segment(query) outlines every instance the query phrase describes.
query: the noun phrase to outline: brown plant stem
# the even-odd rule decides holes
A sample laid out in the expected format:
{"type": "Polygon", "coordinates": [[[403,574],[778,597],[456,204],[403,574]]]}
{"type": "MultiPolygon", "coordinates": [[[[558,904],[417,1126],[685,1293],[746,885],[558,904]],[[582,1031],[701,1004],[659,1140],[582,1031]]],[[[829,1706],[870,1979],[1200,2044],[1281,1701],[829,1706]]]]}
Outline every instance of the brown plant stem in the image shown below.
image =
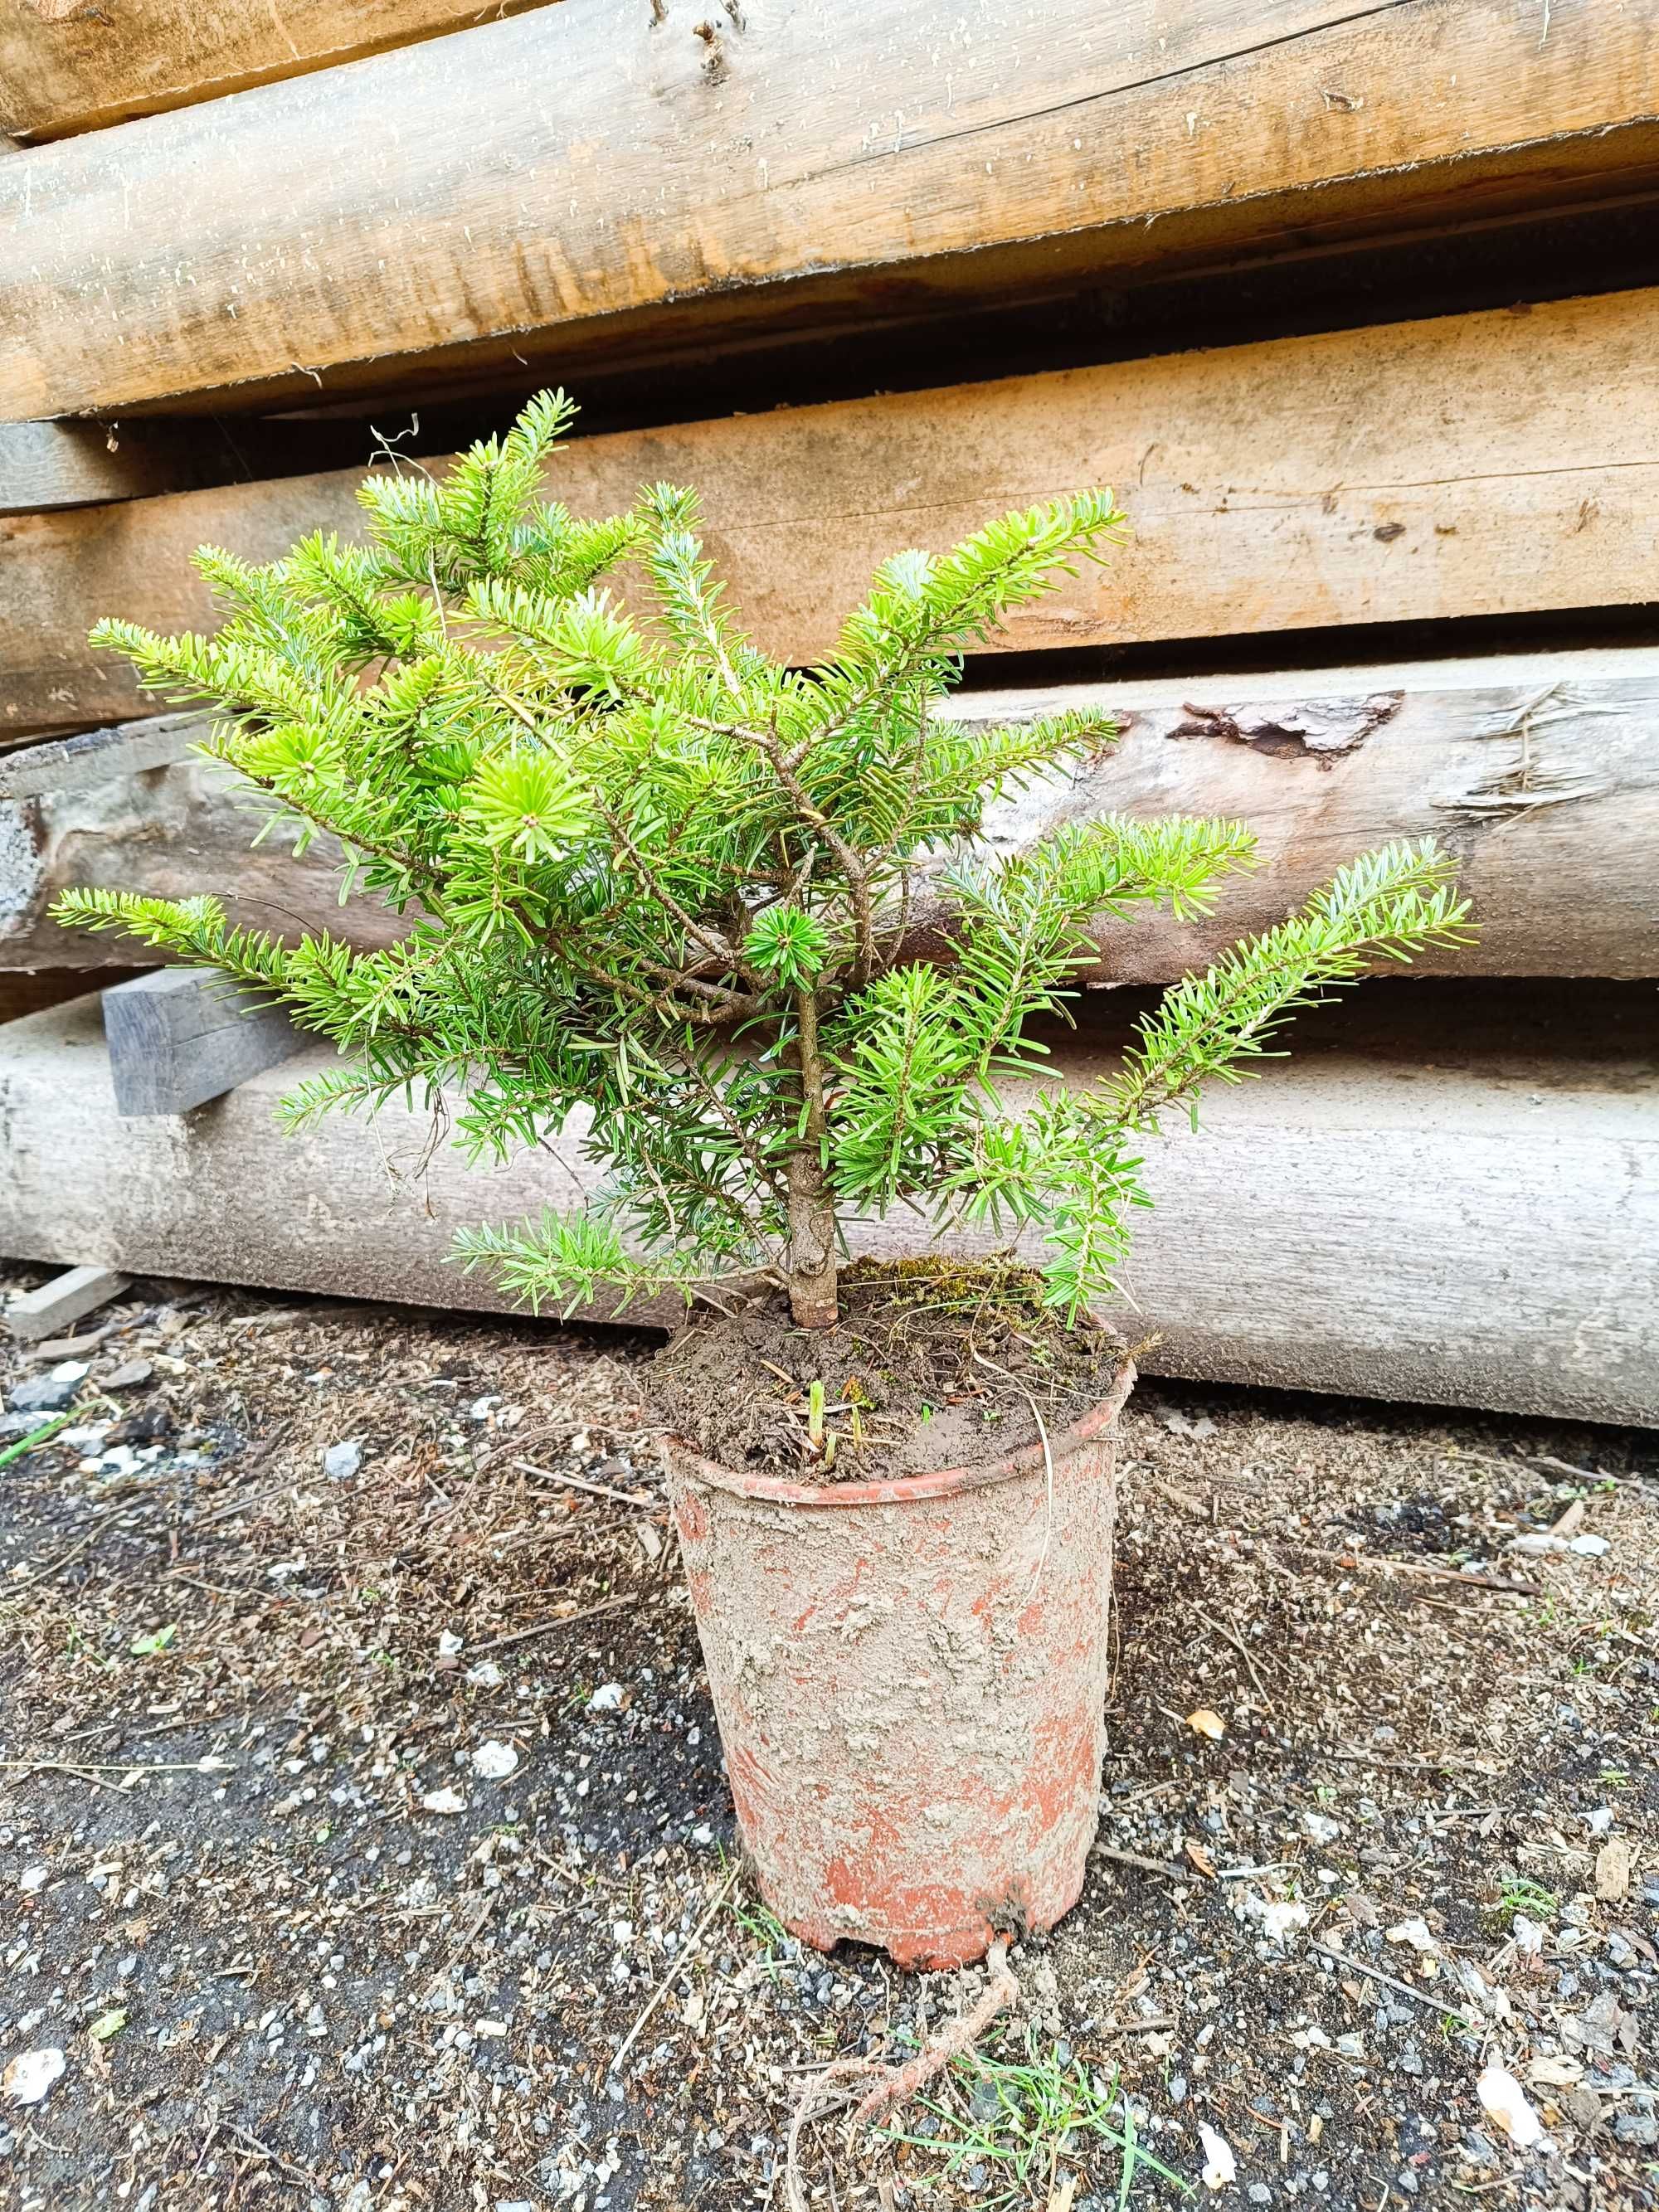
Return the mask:
{"type": "Polygon", "coordinates": [[[787,1173],[789,1239],[787,1268],[792,1316],[798,1327],[817,1329],[833,1327],[838,1317],[838,1269],[835,1209],[823,1160],[827,1125],[823,1067],[819,1044],[817,1000],[812,992],[804,989],[797,994],[797,1056],[805,1120],[801,1141],[789,1157],[787,1173]]]}

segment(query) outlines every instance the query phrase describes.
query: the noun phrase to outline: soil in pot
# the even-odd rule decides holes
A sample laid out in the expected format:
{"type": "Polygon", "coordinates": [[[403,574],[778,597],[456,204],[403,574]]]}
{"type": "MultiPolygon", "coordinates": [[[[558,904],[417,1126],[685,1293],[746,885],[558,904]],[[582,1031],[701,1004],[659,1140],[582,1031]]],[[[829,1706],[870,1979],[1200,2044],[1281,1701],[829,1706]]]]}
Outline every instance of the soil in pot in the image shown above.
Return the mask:
{"type": "Polygon", "coordinates": [[[1073,1328],[1042,1301],[1042,1279],[1028,1268],[922,1260],[890,1264],[860,1262],[842,1275],[840,1323],[830,1331],[796,1328],[782,1294],[726,1316],[699,1310],[659,1354],[648,1375],[653,1405],[665,1428],[725,1468],[799,1481],[860,1482],[891,1480],[948,1468],[985,1468],[1041,1442],[1037,1417],[1050,1437],[1066,1432],[1109,1393],[1128,1353],[1116,1333],[1084,1316],[1073,1328]],[[823,1385],[826,1434],[835,1440],[828,1465],[810,1438],[809,1392],[815,1381],[823,1385]]]}
{"type": "Polygon", "coordinates": [[[852,1273],[836,1330],[798,1332],[781,1305],[689,1328],[659,1358],[656,1383],[669,1483],[738,1820],[763,1893],[789,1929],[825,1949],[848,1937],[884,1945],[902,1965],[945,1966],[981,1956],[997,1932],[1050,1926],[1078,1897],[1097,1821],[1106,1687],[1116,1411],[1133,1376],[1121,1345],[1105,1330],[1068,1331],[1042,1305],[1035,1278],[915,1268],[852,1273]],[[810,1437],[811,1383],[824,1384],[823,1431],[837,1447],[828,1469],[810,1437]]]}

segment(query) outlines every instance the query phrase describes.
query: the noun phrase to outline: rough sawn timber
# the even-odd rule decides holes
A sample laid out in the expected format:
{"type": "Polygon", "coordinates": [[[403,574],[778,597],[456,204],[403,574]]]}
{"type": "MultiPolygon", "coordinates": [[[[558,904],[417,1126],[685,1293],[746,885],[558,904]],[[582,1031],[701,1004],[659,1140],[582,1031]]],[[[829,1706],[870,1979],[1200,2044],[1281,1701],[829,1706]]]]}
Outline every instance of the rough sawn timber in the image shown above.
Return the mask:
{"type": "Polygon", "coordinates": [[[26,416],[340,394],[554,362],[561,375],[787,330],[912,318],[969,296],[1030,297],[1106,274],[1215,264],[1639,191],[1659,167],[1659,9],[1653,0],[1552,0],[1548,18],[1514,0],[1197,0],[1197,5],[1107,7],[1090,0],[897,0],[860,12],[789,0],[726,9],[565,0],[562,5],[88,137],[32,149],[0,174],[0,408],[26,416]]]}
{"type": "Polygon", "coordinates": [[[295,475],[356,463],[367,466],[374,445],[369,426],[328,418],[235,419],[234,423],[193,417],[179,422],[151,418],[107,424],[89,419],[0,423],[0,514],[26,514],[130,500],[216,485],[295,475]]]}
{"type": "MultiPolygon", "coordinates": [[[[1415,986],[1422,1006],[1376,1019],[1374,999],[1305,1018],[1293,1059],[1207,1102],[1205,1128],[1152,1145],[1147,1173],[1157,1209],[1141,1218],[1127,1285],[1136,1302],[1129,1333],[1164,1332],[1142,1365],[1179,1375],[1635,1423],[1659,1419],[1659,1090],[1650,1015],[1627,1016],[1630,990],[1575,991],[1554,1022],[1516,1018],[1510,987],[1415,986]]],[[[21,1259],[95,1261],[125,1270],[489,1310],[499,1304],[485,1284],[445,1258],[459,1224],[583,1203],[595,1180],[571,1139],[490,1172],[467,1170],[424,1115],[390,1107],[371,1125],[337,1116],[289,1139],[273,1126],[275,1100],[325,1059],[311,1051],[185,1116],[135,1122],[117,1115],[94,997],[9,1024],[0,1063],[0,1107],[9,1137],[0,1163],[0,1249],[21,1259]]],[[[854,1239],[860,1249],[914,1250],[920,1233],[900,1218],[854,1239]]],[[[1085,1080],[1107,1065],[1094,1042],[1060,1055],[1067,1079],[1085,1080]]]]}
{"type": "MultiPolygon", "coordinates": [[[[711,551],[759,645],[793,663],[826,653],[880,561],[906,544],[943,550],[999,513],[1089,485],[1115,485],[1131,520],[1130,544],[1012,618],[999,643],[1009,648],[1103,645],[1647,601],[1659,571],[1659,290],[1638,291],[1448,317],[574,441],[549,469],[549,489],[580,514],[615,512],[662,477],[700,489],[711,551]]],[[[144,711],[125,664],[86,648],[88,624],[114,612],[166,630],[203,627],[213,611],[188,556],[204,540],[256,560],[277,556],[313,528],[359,532],[358,471],[335,471],[0,523],[0,735],[88,726],[144,711]]]]}
{"type": "Polygon", "coordinates": [[[246,0],[150,0],[112,9],[70,0],[15,0],[0,13],[0,126],[24,143],[57,138],[300,75],[524,9],[538,0],[283,0],[281,8],[249,6],[246,0]]]}
{"type": "Polygon", "coordinates": [[[163,967],[106,988],[101,994],[106,1042],[117,1109],[124,1117],[177,1115],[222,1095],[264,1069],[283,1063],[305,1042],[281,1007],[251,1000],[216,972],[185,967],[163,967]]]}
{"type": "MultiPolygon", "coordinates": [[[[1269,927],[1352,855],[1386,838],[1435,836],[1455,853],[1482,931],[1474,947],[1419,963],[1457,974],[1659,976],[1659,648],[1621,648],[1238,677],[957,694],[949,711],[969,722],[1016,721],[1074,704],[1105,703],[1124,732],[1112,751],[989,809],[985,830],[992,850],[1009,854],[1061,822],[1105,814],[1217,813],[1246,819],[1260,836],[1258,870],[1228,884],[1213,917],[1181,925],[1161,918],[1101,928],[1102,978],[1162,982],[1210,959],[1242,933],[1269,927]]],[[[0,969],[106,963],[116,940],[58,928],[47,908],[70,884],[89,884],[169,896],[214,891],[250,927],[325,929],[369,947],[402,933],[399,920],[375,901],[337,903],[338,848],[322,839],[296,862],[291,831],[248,848],[264,812],[252,790],[191,752],[210,727],[207,718],[179,714],[27,750],[0,761],[0,969]]],[[[122,958],[161,958],[121,942],[122,958]]]]}

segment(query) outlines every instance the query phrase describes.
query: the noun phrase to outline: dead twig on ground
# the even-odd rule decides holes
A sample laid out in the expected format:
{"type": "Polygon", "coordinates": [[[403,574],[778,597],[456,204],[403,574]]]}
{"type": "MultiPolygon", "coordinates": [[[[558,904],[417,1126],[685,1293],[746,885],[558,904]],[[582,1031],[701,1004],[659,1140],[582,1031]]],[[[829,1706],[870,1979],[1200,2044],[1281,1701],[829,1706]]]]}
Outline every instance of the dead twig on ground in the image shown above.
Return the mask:
{"type": "Polygon", "coordinates": [[[664,1602],[663,1597],[630,1594],[613,1598],[581,1611],[551,1619],[471,1647],[474,1657],[514,1645],[554,1631],[576,1626],[628,1609],[643,1609],[664,1602]]]}
{"type": "Polygon", "coordinates": [[[727,1899],[738,1878],[740,1868],[733,1866],[684,1948],[666,1972],[615,2053],[606,2070],[608,2074],[619,2074],[623,2063],[672,1986],[695,1953],[702,1939],[727,1899]]]}
{"type": "Polygon", "coordinates": [[[570,1487],[628,1505],[649,1510],[659,1510],[665,1501],[653,1492],[628,1493],[586,1478],[567,1474],[560,1474],[521,1458],[516,1458],[511,1462],[514,1468],[563,1487],[570,1487]]]}
{"type": "Polygon", "coordinates": [[[1337,1966],[1347,1968],[1388,1988],[1400,1995],[1454,2020],[1479,2034],[1486,2033],[1486,2024],[1458,2007],[1446,2002],[1342,1951],[1314,1941],[1310,1948],[1337,1966]]]}
{"type": "MultiPolygon", "coordinates": [[[[858,2102],[852,2116],[853,2127],[872,2124],[911,2098],[978,2039],[994,2017],[1019,1999],[1019,1986],[1007,1964],[1008,1939],[999,1936],[988,1952],[988,1984],[970,2010],[947,2027],[931,2044],[901,2067],[889,2071],[858,2102]]],[[[856,2089],[831,2087],[832,2082],[856,2081],[883,2070],[872,2057],[836,2060],[805,2087],[793,2113],[787,2137],[785,2173],[787,2212],[808,2212],[808,2203],[799,2174],[799,2142],[805,2127],[847,2107],[857,2096],[856,2089]]]]}
{"type": "Polygon", "coordinates": [[[1192,1609],[1195,1615],[1224,1638],[1243,1660],[1258,1694],[1265,1699],[1268,1694],[1253,1656],[1240,1638],[1231,1630],[1200,1607],[1194,1606],[1192,1609]]]}
{"type": "Polygon", "coordinates": [[[235,2123],[228,2120],[220,2123],[251,2150],[264,2159],[292,2179],[315,2193],[321,2193],[319,2183],[312,2173],[282,2157],[250,2132],[235,2123]]]}
{"type": "Polygon", "coordinates": [[[1185,1869],[1169,1863],[1158,1861],[1133,1852],[1097,1842],[1091,1846],[1092,1851],[1110,1860],[1150,1873],[1170,1878],[1181,1878],[1185,1869]]]}

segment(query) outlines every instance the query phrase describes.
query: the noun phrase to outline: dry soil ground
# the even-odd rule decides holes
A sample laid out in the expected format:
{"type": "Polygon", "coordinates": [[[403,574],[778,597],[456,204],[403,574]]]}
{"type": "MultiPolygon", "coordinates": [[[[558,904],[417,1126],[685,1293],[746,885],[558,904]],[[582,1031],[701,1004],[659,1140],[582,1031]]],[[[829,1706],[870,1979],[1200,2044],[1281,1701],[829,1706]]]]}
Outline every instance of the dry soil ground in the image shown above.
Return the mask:
{"type": "MultiPolygon", "coordinates": [[[[229,2212],[785,2207],[789,2116],[836,2055],[902,2056],[983,1987],[983,1975],[902,1978],[873,1955],[805,1956],[765,1915],[736,1857],[715,1731],[638,1397],[647,1340],[146,1285],[43,1357],[5,1352],[10,1392],[74,1402],[58,1437],[0,1467],[0,2202],[11,2211],[229,2212]]],[[[1659,1460],[1652,1438],[1454,1414],[1144,1385],[1127,1411],[1115,1670],[1102,1839],[1084,1902],[1054,1937],[1016,1948],[1022,2001],[945,2087],[883,2136],[851,2139],[838,2112],[802,2130],[801,2187],[814,2205],[1159,2207],[1206,2201],[1206,2127],[1237,2163],[1218,2207],[1565,2203],[1586,2212],[1659,2204],[1654,2058],[1659,1460]],[[1547,2142],[1520,2150],[1482,2106],[1475,2083],[1495,2057],[1523,2088],[1547,2142]]]]}

